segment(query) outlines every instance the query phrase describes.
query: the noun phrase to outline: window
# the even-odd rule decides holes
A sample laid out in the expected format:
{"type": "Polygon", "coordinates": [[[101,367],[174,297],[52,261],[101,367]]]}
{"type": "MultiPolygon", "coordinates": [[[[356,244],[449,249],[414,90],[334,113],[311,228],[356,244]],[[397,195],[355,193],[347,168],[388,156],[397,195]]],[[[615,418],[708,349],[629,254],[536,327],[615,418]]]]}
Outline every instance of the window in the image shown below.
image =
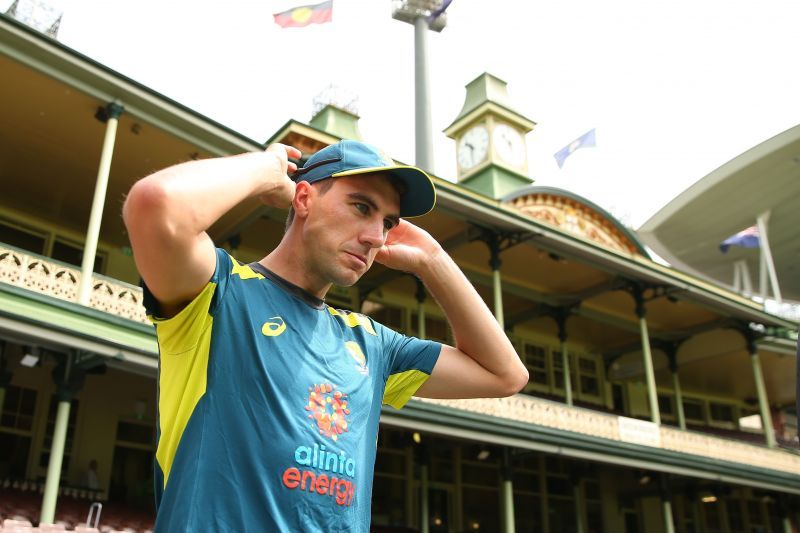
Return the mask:
{"type": "Polygon", "coordinates": [[[489,462],[465,461],[462,462],[462,483],[473,486],[478,486],[494,488],[498,487],[499,475],[499,471],[496,463],[489,462]]]}
{"type": "Polygon", "coordinates": [[[588,531],[598,532],[603,530],[603,517],[601,495],[601,491],[598,483],[594,480],[586,479],[583,483],[584,492],[586,503],[586,514],[588,531]]]}
{"type": "Polygon", "coordinates": [[[724,404],[713,402],[709,403],[710,413],[712,421],[719,422],[724,422],[733,425],[736,423],[737,419],[735,406],[728,404],[724,404]]]}
{"type": "Polygon", "coordinates": [[[570,497],[561,497],[555,496],[555,492],[551,492],[548,496],[548,507],[550,531],[567,532],[577,531],[577,516],[575,510],[575,503],[571,496],[571,486],[569,490],[570,497]]]}
{"type": "MultiPolygon", "coordinates": [[[[433,340],[444,343],[448,343],[450,337],[449,326],[446,320],[437,317],[433,317],[426,314],[425,317],[425,339],[433,340]]],[[[417,329],[418,323],[418,316],[415,312],[412,316],[412,325],[411,329],[413,333],[418,335],[417,329]]]]}
{"type": "Polygon", "coordinates": [[[672,396],[658,394],[658,401],[659,411],[662,417],[669,418],[673,418],[675,415],[673,406],[674,404],[672,396]]]}
{"type": "Polygon", "coordinates": [[[548,368],[546,351],[544,347],[528,343],[524,343],[523,350],[524,361],[530,375],[529,382],[542,385],[548,385],[548,368]]]}
{"type": "Polygon", "coordinates": [[[23,479],[27,478],[26,471],[31,443],[31,437],[15,434],[0,431],[0,478],[5,479],[23,479]]]}
{"type": "Polygon", "coordinates": [[[376,456],[375,467],[374,469],[376,473],[400,475],[401,477],[405,472],[405,454],[401,451],[378,449],[376,456]]]}
{"type": "Polygon", "coordinates": [[[596,397],[600,395],[598,373],[598,366],[596,361],[590,357],[578,356],[578,370],[580,382],[580,390],[581,394],[596,397]]]}
{"type": "MultiPolygon", "coordinates": [[[[3,220],[0,224],[0,242],[31,253],[42,255],[48,255],[53,259],[75,266],[80,267],[82,260],[84,247],[80,244],[57,236],[52,243],[52,249],[48,250],[49,233],[45,231],[39,231],[3,220]]],[[[101,252],[97,252],[93,272],[98,273],[103,273],[105,268],[106,256],[101,252]]]]}
{"type": "Polygon", "coordinates": [[[116,440],[137,444],[146,445],[150,445],[154,444],[153,428],[151,425],[133,422],[118,421],[116,440]]]}
{"type": "MultiPolygon", "coordinates": [[[[565,390],[565,385],[563,361],[562,352],[557,350],[551,351],[553,371],[553,389],[565,390]]],[[[572,359],[568,355],[570,367],[570,383],[573,394],[577,392],[576,387],[576,371],[572,359]]]]}
{"type": "Polygon", "coordinates": [[[766,531],[765,527],[765,520],[762,511],[762,507],[760,502],[756,500],[747,500],[747,508],[748,520],[751,526],[751,531],[766,531]],[[759,525],[762,529],[753,529],[759,525]]]}
{"type": "Polygon", "coordinates": [[[745,533],[743,514],[743,506],[741,500],[731,499],[727,499],[725,508],[726,508],[728,515],[728,522],[730,533],[745,533]]]}
{"type": "MultiPolygon", "coordinates": [[[[80,267],[82,261],[84,248],[82,246],[68,242],[60,238],[56,238],[53,244],[51,255],[52,258],[73,265],[80,267]]],[[[97,252],[93,269],[94,273],[104,273],[105,256],[97,252]]]]}
{"type": "MultiPolygon", "coordinates": [[[[517,531],[542,531],[541,500],[540,495],[522,494],[516,489],[516,482],[515,480],[514,491],[514,502],[515,524],[517,531]]],[[[474,529],[474,525],[469,524],[474,529]]]]}
{"type": "Polygon", "coordinates": [[[547,485],[548,495],[559,496],[563,496],[567,497],[572,496],[572,485],[567,477],[555,476],[547,476],[547,485]]]}
{"type": "Polygon", "coordinates": [[[698,400],[683,398],[683,405],[685,419],[694,421],[703,422],[705,421],[704,408],[704,404],[702,401],[698,400]]]}
{"type": "Polygon", "coordinates": [[[619,383],[612,383],[612,398],[613,410],[618,413],[625,413],[625,395],[623,385],[619,383]]]}
{"type": "Polygon", "coordinates": [[[703,502],[702,508],[705,519],[706,530],[709,533],[722,533],[722,526],[721,505],[719,501],[710,501],[708,502],[703,502]]]}
{"type": "Polygon", "coordinates": [[[0,426],[7,428],[27,431],[31,431],[34,414],[37,394],[36,390],[12,386],[7,386],[5,398],[2,407],[2,415],[0,418],[0,426]]]}
{"type": "Polygon", "coordinates": [[[402,332],[406,331],[405,318],[405,312],[404,308],[385,305],[380,303],[369,301],[365,301],[362,307],[362,312],[381,324],[396,331],[402,332]]]}
{"type": "Polygon", "coordinates": [[[374,483],[372,495],[372,523],[376,526],[390,526],[401,527],[405,526],[405,513],[406,483],[405,479],[385,476],[381,475],[376,472],[373,483],[374,483]]]}
{"type": "Polygon", "coordinates": [[[25,388],[13,386],[7,386],[0,419],[0,463],[0,479],[10,478],[23,479],[27,477],[26,472],[31,444],[31,432],[36,403],[37,391],[25,388]]]}
{"type": "MultiPolygon", "coordinates": [[[[499,497],[496,488],[492,489],[481,489],[473,487],[463,487],[462,497],[465,527],[469,531],[489,532],[500,531],[501,527],[500,507],[493,502],[497,502],[499,497]]],[[[429,531],[434,531],[432,527],[429,531]]]]}
{"type": "Polygon", "coordinates": [[[0,222],[0,242],[20,249],[38,254],[43,254],[45,250],[46,240],[46,234],[33,230],[8,222],[0,222]]]}

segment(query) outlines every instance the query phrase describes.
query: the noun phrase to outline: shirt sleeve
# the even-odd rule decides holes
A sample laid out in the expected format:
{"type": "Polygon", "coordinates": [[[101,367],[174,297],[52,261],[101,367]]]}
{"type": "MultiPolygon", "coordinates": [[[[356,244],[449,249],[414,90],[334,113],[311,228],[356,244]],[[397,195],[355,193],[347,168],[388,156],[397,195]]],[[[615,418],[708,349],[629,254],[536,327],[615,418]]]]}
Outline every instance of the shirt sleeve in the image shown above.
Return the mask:
{"type": "Polygon", "coordinates": [[[402,408],[417,391],[428,379],[438,359],[441,349],[441,343],[405,336],[374,322],[376,331],[382,340],[387,358],[386,384],[384,391],[383,403],[390,405],[398,409],[402,408]]]}
{"type": "Polygon", "coordinates": [[[194,347],[197,343],[200,336],[214,315],[226,291],[234,261],[224,249],[216,248],[216,266],[212,277],[200,293],[177,314],[170,318],[164,318],[160,316],[161,312],[159,302],[152,294],[144,282],[141,283],[143,290],[143,302],[148,318],[155,325],[162,353],[182,353],[194,347]]]}

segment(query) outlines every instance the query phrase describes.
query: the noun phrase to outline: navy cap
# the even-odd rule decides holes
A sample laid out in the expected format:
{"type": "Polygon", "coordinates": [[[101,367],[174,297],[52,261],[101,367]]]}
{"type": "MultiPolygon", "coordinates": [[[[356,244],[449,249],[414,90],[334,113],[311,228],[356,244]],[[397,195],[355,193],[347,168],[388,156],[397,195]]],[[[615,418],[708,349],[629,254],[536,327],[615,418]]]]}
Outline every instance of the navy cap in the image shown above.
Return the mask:
{"type": "Polygon", "coordinates": [[[400,196],[400,217],[422,216],[432,210],[435,204],[436,194],[432,180],[425,172],[418,168],[410,166],[398,165],[380,150],[373,146],[356,140],[343,140],[317,152],[309,158],[303,167],[293,174],[292,179],[297,182],[302,181],[313,183],[327,178],[367,174],[379,172],[386,173],[397,177],[405,184],[406,192],[400,196]]]}

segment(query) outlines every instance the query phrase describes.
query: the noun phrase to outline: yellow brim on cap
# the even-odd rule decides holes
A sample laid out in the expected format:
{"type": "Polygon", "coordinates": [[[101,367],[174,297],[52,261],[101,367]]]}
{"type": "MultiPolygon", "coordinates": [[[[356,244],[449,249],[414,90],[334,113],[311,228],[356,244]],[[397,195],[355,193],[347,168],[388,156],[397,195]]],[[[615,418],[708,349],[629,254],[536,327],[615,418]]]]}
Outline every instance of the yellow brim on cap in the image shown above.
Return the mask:
{"type": "Polygon", "coordinates": [[[331,174],[331,177],[341,177],[383,172],[389,173],[400,178],[406,184],[408,191],[401,199],[401,217],[408,218],[421,216],[429,212],[434,208],[436,201],[436,190],[432,179],[427,173],[416,167],[404,165],[395,165],[391,166],[357,168],[331,174]]]}

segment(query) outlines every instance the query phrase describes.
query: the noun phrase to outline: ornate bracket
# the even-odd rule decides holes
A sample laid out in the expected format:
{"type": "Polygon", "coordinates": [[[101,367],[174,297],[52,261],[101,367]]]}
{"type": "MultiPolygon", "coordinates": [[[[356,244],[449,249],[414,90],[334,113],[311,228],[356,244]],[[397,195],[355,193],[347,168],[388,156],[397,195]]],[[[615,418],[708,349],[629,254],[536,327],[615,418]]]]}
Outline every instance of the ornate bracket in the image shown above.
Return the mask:
{"type": "Polygon", "coordinates": [[[470,239],[470,241],[482,241],[488,246],[490,253],[489,265],[494,270],[498,270],[502,263],[500,256],[502,252],[535,236],[528,232],[498,232],[483,227],[475,226],[479,230],[475,236],[470,239]]]}

